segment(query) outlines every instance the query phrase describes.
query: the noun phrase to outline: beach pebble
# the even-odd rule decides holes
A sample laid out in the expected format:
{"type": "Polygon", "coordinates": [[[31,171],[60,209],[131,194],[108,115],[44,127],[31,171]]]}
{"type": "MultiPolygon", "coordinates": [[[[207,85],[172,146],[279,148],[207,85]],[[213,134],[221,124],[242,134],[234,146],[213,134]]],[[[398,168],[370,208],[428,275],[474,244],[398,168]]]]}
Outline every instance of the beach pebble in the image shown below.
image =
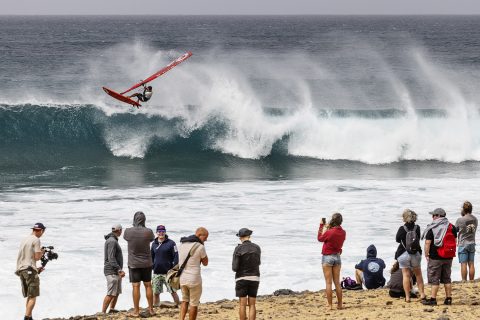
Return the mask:
{"type": "Polygon", "coordinates": [[[432,312],[435,310],[432,308],[427,308],[422,310],[425,312],[432,312]]]}
{"type": "Polygon", "coordinates": [[[386,305],[392,305],[393,303],[393,301],[386,301],[386,305]]]}
{"type": "Polygon", "coordinates": [[[235,307],[236,306],[232,303],[222,303],[220,307],[224,309],[234,309],[235,307]]]}

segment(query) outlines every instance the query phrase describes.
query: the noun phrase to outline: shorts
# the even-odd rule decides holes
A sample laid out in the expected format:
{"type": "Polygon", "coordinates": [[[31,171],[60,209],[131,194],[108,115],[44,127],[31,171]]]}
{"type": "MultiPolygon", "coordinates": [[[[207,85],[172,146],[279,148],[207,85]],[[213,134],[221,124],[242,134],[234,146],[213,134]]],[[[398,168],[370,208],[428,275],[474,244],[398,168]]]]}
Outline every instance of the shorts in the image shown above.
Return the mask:
{"type": "Polygon", "coordinates": [[[131,283],[146,282],[151,282],[152,276],[152,269],[151,267],[145,268],[130,268],[129,266],[129,279],[131,283]]]}
{"type": "Polygon", "coordinates": [[[249,297],[256,298],[257,296],[258,289],[259,285],[259,281],[241,280],[237,280],[236,283],[235,287],[236,297],[249,297]]]}
{"type": "Polygon", "coordinates": [[[445,260],[429,259],[427,271],[428,281],[429,284],[437,285],[440,283],[447,284],[451,283],[451,273],[452,259],[445,260]]]}
{"type": "Polygon", "coordinates": [[[119,275],[108,275],[106,276],[107,284],[107,295],[110,296],[117,296],[122,293],[122,287],[121,285],[122,281],[122,277],[119,275]]]}
{"type": "Polygon", "coordinates": [[[331,255],[323,255],[322,258],[322,265],[332,266],[341,265],[341,259],[340,254],[335,254],[331,255]]]}
{"type": "Polygon", "coordinates": [[[189,302],[190,305],[196,307],[199,305],[202,292],[202,284],[191,286],[193,285],[183,285],[181,286],[182,298],[182,302],[189,302]]]}
{"type": "Polygon", "coordinates": [[[31,298],[35,297],[40,296],[40,281],[39,276],[37,271],[33,270],[22,270],[18,272],[21,281],[23,297],[27,298],[27,297],[31,298]]]}
{"type": "Polygon", "coordinates": [[[168,293],[172,293],[176,292],[176,290],[170,287],[166,280],[165,281],[166,275],[164,274],[153,274],[152,281],[153,294],[160,294],[164,292],[163,289],[164,285],[168,293]]]}
{"type": "Polygon", "coordinates": [[[473,244],[468,244],[464,246],[459,246],[458,249],[458,255],[459,263],[466,263],[471,261],[472,262],[474,261],[475,253],[475,243],[471,243],[473,244]]]}
{"type": "Polygon", "coordinates": [[[397,260],[399,263],[399,268],[403,269],[408,268],[419,268],[421,265],[421,261],[422,257],[420,253],[418,252],[414,254],[410,254],[406,251],[398,257],[397,260]]]}

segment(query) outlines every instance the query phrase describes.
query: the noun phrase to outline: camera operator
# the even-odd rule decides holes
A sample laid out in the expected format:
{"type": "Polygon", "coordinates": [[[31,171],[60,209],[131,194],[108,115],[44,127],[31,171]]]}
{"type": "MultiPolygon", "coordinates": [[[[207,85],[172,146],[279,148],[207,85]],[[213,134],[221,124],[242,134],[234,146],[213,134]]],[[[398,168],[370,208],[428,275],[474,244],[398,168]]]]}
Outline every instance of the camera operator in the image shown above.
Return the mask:
{"type": "Polygon", "coordinates": [[[40,280],[38,275],[42,269],[36,267],[36,261],[40,260],[44,252],[41,246],[40,240],[39,238],[44,234],[46,227],[41,223],[36,223],[32,228],[32,234],[23,240],[20,246],[17,259],[17,269],[15,273],[20,277],[23,295],[27,299],[26,304],[26,310],[24,320],[33,320],[32,316],[32,312],[36,302],[36,297],[40,295],[40,280]]]}

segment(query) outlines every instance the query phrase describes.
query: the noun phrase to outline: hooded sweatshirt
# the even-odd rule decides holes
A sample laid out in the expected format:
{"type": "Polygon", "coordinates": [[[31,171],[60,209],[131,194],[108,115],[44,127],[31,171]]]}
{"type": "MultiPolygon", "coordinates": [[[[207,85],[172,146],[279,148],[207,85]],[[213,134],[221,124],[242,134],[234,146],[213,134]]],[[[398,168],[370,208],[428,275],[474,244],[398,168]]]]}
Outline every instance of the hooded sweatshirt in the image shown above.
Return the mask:
{"type": "Polygon", "coordinates": [[[151,253],[153,264],[153,268],[154,274],[167,274],[168,270],[172,269],[178,262],[178,253],[175,241],[169,239],[166,234],[163,242],[159,242],[157,237],[152,244],[151,249],[151,253]]]}
{"type": "Polygon", "coordinates": [[[207,256],[205,248],[202,241],[195,235],[190,236],[181,238],[181,244],[179,248],[179,264],[182,265],[189,253],[193,246],[197,246],[195,251],[186,264],[184,269],[180,277],[180,285],[190,285],[194,286],[202,284],[201,271],[201,260],[207,256]]]}
{"type": "Polygon", "coordinates": [[[150,250],[150,244],[155,238],[153,231],[150,229],[145,227],[146,218],[143,212],[136,212],[133,219],[133,227],[125,229],[124,238],[128,244],[128,268],[147,268],[152,267],[152,260],[150,250]]]}
{"type": "Polygon", "coordinates": [[[117,275],[119,271],[123,269],[123,256],[121,248],[118,242],[118,237],[113,233],[109,233],[111,234],[105,235],[104,256],[104,276],[111,275],[117,275]]]}
{"type": "Polygon", "coordinates": [[[385,279],[383,276],[383,271],[386,267],[384,261],[381,259],[377,258],[377,251],[375,245],[370,245],[367,249],[367,259],[363,260],[355,266],[355,269],[361,270],[363,272],[364,284],[367,289],[374,289],[385,286],[385,279]]]}

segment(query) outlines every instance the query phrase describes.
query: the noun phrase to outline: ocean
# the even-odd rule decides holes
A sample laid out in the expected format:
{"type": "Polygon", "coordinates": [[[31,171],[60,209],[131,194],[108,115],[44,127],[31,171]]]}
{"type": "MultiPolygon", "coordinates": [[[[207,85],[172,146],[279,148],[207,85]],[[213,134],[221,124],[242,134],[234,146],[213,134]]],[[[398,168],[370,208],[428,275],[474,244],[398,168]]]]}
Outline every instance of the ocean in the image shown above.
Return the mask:
{"type": "MultiPolygon", "coordinates": [[[[422,230],[430,221],[429,211],[442,206],[453,223],[458,217],[463,200],[472,201],[475,210],[480,201],[480,94],[477,88],[480,78],[480,16],[0,16],[0,266],[2,318],[21,318],[25,307],[18,278],[14,275],[18,245],[36,221],[48,226],[41,244],[54,246],[60,258],[50,262],[41,277],[41,295],[34,310],[35,319],[100,312],[106,286],[103,271],[103,237],[115,223],[131,226],[134,212],[141,210],[146,214],[148,227],[164,224],[171,239],[177,241],[202,225],[211,232],[206,247],[210,262],[203,270],[203,302],[234,297],[234,275],[231,269],[231,257],[238,240],[234,235],[243,226],[253,230],[252,240],[262,247],[260,294],[271,294],[275,289],[318,290],[325,287],[321,267],[321,244],[316,241],[319,220],[341,211],[347,236],[342,257],[342,276],[354,276],[354,265],[365,257],[367,245],[376,244],[379,256],[390,266],[397,246],[395,238],[404,208],[416,210],[422,230]],[[194,56],[153,82],[153,98],[138,110],[112,99],[101,90],[102,85],[120,92],[164,66],[188,50],[194,56]]],[[[124,310],[132,307],[130,284],[126,280],[117,307],[124,310]]],[[[454,259],[452,279],[460,280],[459,264],[454,259]]],[[[120,240],[126,263],[126,241],[120,240]]],[[[163,293],[161,300],[172,300],[163,293]]],[[[319,295],[319,307],[325,299],[319,295]]]]}

